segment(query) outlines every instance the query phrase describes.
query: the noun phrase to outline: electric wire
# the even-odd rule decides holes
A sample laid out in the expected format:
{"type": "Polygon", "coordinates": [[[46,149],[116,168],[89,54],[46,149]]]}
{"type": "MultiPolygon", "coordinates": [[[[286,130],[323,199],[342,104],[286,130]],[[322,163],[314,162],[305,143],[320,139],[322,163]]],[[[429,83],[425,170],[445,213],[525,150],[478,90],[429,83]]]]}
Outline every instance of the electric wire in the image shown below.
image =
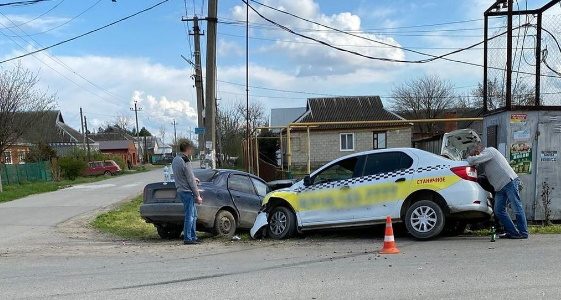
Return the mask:
{"type": "Polygon", "coordinates": [[[19,59],[28,56],[59,46],[78,39],[83,37],[94,33],[117,24],[141,14],[151,10],[171,0],[164,0],[160,2],[147,8],[108,24],[89,31],[85,33],[79,35],[56,43],[46,47],[39,49],[20,55],[0,61],[0,64],[19,59]]]}

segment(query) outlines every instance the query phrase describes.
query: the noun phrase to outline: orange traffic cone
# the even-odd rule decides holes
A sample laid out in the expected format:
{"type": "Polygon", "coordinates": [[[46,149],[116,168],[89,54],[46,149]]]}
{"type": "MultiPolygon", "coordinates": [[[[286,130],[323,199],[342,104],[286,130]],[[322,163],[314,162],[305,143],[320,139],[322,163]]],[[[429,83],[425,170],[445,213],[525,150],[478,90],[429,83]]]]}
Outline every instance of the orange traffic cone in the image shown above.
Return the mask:
{"type": "Polygon", "coordinates": [[[393,232],[392,221],[390,216],[387,216],[386,221],[386,227],[385,232],[384,243],[382,248],[380,251],[381,254],[396,254],[400,253],[400,251],[397,247],[395,241],[393,232]]]}

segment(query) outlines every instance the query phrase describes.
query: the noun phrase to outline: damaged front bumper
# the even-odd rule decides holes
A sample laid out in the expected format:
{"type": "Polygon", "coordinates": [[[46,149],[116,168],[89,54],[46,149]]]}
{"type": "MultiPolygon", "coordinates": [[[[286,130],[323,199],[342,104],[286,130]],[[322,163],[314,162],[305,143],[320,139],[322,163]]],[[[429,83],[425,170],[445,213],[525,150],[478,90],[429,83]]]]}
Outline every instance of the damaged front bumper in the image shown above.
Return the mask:
{"type": "Polygon", "coordinates": [[[261,237],[261,236],[265,230],[265,229],[268,224],[268,215],[266,212],[262,211],[260,212],[259,212],[257,216],[253,226],[250,231],[250,236],[255,239],[261,237]]]}

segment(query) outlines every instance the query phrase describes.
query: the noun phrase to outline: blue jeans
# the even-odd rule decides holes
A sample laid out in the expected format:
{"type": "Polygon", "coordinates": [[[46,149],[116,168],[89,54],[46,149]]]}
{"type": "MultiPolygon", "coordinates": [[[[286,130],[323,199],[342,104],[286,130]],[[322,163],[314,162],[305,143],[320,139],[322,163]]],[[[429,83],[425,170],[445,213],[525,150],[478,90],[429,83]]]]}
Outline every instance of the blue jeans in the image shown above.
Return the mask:
{"type": "Polygon", "coordinates": [[[197,213],[194,201],[193,193],[189,192],[185,192],[181,191],[183,192],[178,192],[184,206],[184,214],[185,212],[184,221],[184,227],[183,231],[184,235],[184,241],[193,241],[197,240],[196,233],[196,225],[197,213]]]}
{"type": "Polygon", "coordinates": [[[495,200],[494,211],[495,215],[503,226],[507,234],[514,236],[521,236],[528,237],[528,231],[527,222],[524,209],[520,197],[518,189],[519,179],[513,180],[495,194],[495,200]],[[507,211],[507,204],[510,203],[516,217],[516,228],[507,211]]]}

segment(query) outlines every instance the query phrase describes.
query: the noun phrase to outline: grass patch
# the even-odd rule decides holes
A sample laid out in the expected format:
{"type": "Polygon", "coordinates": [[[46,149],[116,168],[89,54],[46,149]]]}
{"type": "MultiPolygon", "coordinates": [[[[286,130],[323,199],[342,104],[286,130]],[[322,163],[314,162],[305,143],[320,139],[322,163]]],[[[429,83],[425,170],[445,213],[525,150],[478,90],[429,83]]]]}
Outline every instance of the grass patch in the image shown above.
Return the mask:
{"type": "Polygon", "coordinates": [[[101,177],[80,177],[73,181],[68,180],[64,180],[57,182],[36,182],[3,186],[4,191],[0,195],[0,203],[6,202],[25,197],[30,195],[49,192],[55,191],[68,186],[71,185],[90,183],[107,179],[107,177],[99,176],[101,177]]]}
{"type": "Polygon", "coordinates": [[[91,225],[95,228],[103,232],[112,234],[120,237],[127,238],[145,239],[158,238],[158,237],[155,227],[151,224],[146,223],[140,216],[139,208],[142,202],[142,196],[138,196],[131,201],[122,204],[117,208],[108,212],[100,214],[92,221],[91,225]]]}
{"type": "MultiPolygon", "coordinates": [[[[555,224],[553,225],[544,226],[540,225],[530,225],[528,228],[529,233],[532,234],[561,234],[561,224],[555,224]]],[[[490,236],[491,234],[491,230],[489,229],[483,229],[481,230],[471,231],[467,234],[469,234],[477,236],[490,236]]]]}

